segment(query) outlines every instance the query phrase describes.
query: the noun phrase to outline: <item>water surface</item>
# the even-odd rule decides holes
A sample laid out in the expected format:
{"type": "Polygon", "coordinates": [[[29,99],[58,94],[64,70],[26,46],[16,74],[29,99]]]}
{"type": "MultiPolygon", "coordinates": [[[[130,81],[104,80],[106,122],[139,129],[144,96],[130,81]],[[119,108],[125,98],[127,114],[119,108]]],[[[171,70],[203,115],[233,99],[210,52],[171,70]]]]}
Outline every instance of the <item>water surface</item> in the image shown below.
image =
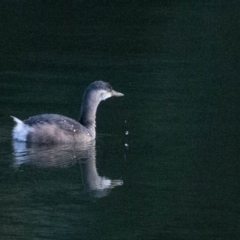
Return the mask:
{"type": "Polygon", "coordinates": [[[63,1],[59,4],[37,2],[33,4],[15,1],[1,3],[3,11],[1,25],[0,101],[1,105],[0,116],[1,123],[0,134],[1,151],[0,164],[0,239],[195,239],[240,239],[239,184],[239,68],[238,27],[239,17],[238,4],[233,1],[213,1],[193,3],[189,1],[178,3],[174,1],[144,1],[140,4],[134,1],[113,3],[92,1],[63,1]],[[22,119],[41,113],[57,113],[78,119],[82,94],[89,83],[100,79],[111,82],[114,89],[125,94],[124,98],[110,99],[101,103],[97,116],[97,139],[93,144],[49,147],[33,147],[12,143],[11,132],[13,125],[10,114],[22,119]]]}

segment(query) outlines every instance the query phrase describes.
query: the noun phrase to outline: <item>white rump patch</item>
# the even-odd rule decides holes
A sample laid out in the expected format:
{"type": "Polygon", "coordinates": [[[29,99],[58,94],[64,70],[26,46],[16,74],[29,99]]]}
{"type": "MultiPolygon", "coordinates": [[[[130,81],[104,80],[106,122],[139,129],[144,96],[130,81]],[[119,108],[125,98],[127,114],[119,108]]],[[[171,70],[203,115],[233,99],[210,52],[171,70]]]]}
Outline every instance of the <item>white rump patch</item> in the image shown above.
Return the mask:
{"type": "Polygon", "coordinates": [[[13,119],[16,123],[16,125],[13,130],[13,139],[20,141],[24,141],[25,143],[28,133],[29,135],[29,132],[33,131],[33,129],[27,125],[25,124],[24,123],[24,122],[17,118],[12,116],[13,119]]]}

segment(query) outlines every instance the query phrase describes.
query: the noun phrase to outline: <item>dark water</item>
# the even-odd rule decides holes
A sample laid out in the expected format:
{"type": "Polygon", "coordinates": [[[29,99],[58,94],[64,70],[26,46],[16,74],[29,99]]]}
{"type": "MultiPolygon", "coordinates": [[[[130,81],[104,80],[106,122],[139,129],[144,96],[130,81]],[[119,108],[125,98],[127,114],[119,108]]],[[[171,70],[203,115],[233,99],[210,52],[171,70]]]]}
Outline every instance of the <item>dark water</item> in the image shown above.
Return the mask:
{"type": "Polygon", "coordinates": [[[0,239],[178,239],[240,239],[240,202],[239,123],[240,117],[239,100],[239,4],[235,1],[151,1],[72,1],[54,3],[45,1],[1,1],[0,78],[0,119],[1,123],[0,132],[1,153],[0,164],[0,239]],[[42,113],[58,113],[77,119],[82,93],[89,83],[98,79],[109,81],[115,89],[124,93],[124,98],[110,99],[100,105],[97,117],[97,140],[91,144],[49,147],[27,147],[23,144],[13,144],[11,140],[12,121],[10,115],[24,119],[31,115],[42,113]]]}

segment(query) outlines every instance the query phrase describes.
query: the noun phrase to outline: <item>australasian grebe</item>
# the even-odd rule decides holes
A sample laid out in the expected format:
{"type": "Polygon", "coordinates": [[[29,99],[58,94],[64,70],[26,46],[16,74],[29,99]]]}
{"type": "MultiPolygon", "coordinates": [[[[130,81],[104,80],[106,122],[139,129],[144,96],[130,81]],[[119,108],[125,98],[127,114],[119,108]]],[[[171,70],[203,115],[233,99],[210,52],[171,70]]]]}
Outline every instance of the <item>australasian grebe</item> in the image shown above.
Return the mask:
{"type": "Polygon", "coordinates": [[[45,114],[33,116],[23,121],[19,120],[18,118],[14,117],[13,118],[16,123],[16,125],[13,130],[13,139],[15,140],[27,142],[31,143],[46,144],[54,144],[63,142],[67,143],[82,142],[87,142],[95,139],[96,135],[96,114],[97,108],[100,102],[110,97],[116,96],[117,97],[124,96],[124,94],[117,92],[113,90],[110,84],[102,81],[95,81],[89,85],[84,94],[81,108],[81,112],[79,121],[76,121],[70,118],[61,115],[55,114],[45,114]]]}

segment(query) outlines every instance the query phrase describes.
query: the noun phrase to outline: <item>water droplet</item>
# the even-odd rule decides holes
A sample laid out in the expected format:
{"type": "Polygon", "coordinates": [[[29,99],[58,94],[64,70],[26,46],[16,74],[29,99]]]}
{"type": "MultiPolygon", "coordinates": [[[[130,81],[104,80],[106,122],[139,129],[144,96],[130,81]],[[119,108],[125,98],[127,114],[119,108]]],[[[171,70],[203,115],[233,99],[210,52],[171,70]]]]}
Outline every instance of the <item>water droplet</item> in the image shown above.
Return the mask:
{"type": "Polygon", "coordinates": [[[129,131],[125,131],[125,135],[128,135],[129,133],[129,131]]]}
{"type": "Polygon", "coordinates": [[[126,143],[125,142],[125,147],[129,147],[130,146],[126,143]]]}

